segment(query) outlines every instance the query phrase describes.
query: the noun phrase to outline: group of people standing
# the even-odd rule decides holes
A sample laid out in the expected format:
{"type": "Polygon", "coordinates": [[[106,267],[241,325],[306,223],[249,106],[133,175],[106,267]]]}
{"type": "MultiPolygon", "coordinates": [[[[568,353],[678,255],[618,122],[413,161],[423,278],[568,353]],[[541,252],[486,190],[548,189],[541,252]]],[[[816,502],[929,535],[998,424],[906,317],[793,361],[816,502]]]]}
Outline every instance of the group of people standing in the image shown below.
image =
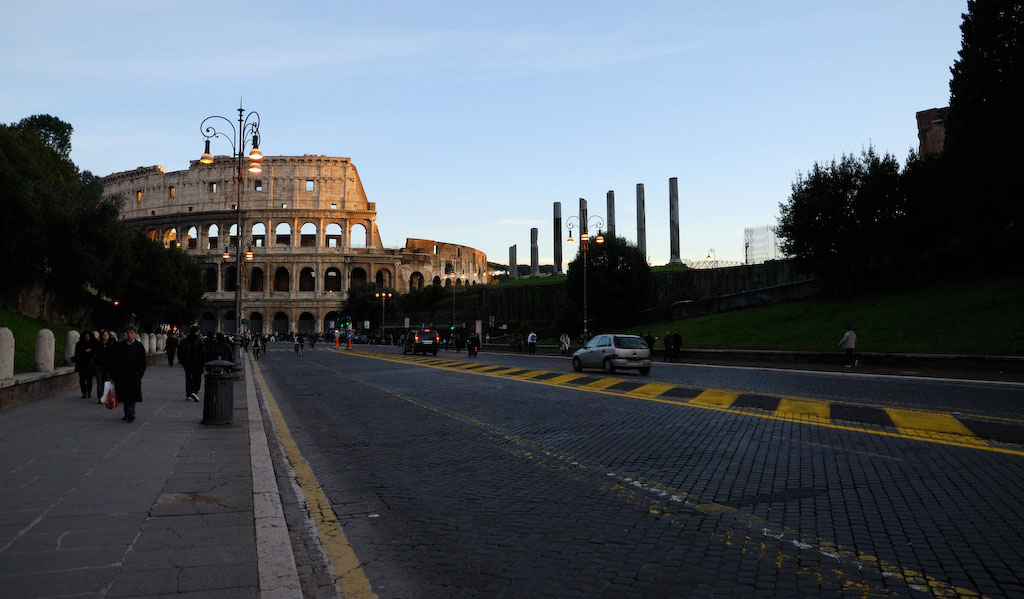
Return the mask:
{"type": "Polygon", "coordinates": [[[145,350],[137,340],[137,329],[133,326],[128,326],[118,342],[116,333],[106,330],[101,330],[97,338],[92,331],[85,331],[76,345],[72,360],[78,374],[82,398],[91,398],[95,378],[97,403],[103,403],[103,392],[106,382],[112,382],[116,390],[116,395],[124,410],[123,421],[130,422],[135,421],[135,404],[142,401],[141,382],[147,366],[145,350]]]}

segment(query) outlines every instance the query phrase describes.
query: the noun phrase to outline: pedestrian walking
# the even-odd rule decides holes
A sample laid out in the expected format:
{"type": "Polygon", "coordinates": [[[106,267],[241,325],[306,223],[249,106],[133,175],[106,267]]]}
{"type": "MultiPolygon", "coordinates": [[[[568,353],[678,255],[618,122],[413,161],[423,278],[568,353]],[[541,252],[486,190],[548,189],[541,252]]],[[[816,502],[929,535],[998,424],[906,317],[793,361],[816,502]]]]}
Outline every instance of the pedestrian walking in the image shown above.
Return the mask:
{"type": "Polygon", "coordinates": [[[185,401],[191,400],[195,402],[199,402],[198,393],[201,387],[203,369],[206,358],[205,342],[202,337],[198,326],[192,326],[189,335],[179,343],[177,354],[178,360],[185,370],[185,401]]]}
{"type": "Polygon", "coordinates": [[[560,355],[564,356],[568,356],[570,353],[570,338],[568,334],[563,332],[559,338],[560,355]]]}
{"type": "Polygon", "coordinates": [[[655,346],[656,339],[650,331],[649,331],[644,334],[643,338],[648,347],[651,351],[651,355],[653,358],[653,353],[655,346]]]}
{"type": "MultiPolygon", "coordinates": [[[[72,360],[75,364],[75,370],[78,374],[81,392],[81,398],[88,398],[92,396],[92,386],[95,373],[95,359],[100,349],[91,331],[84,331],[80,339],[76,344],[72,360]]],[[[97,389],[98,395],[103,389],[99,385],[97,389]]]]}
{"type": "Polygon", "coordinates": [[[677,328],[672,334],[672,361],[677,362],[681,361],[681,356],[680,354],[682,342],[682,337],[677,328]]]}
{"type": "Polygon", "coordinates": [[[851,326],[853,325],[848,325],[844,334],[839,343],[839,347],[845,350],[845,367],[848,368],[859,365],[859,361],[855,357],[854,353],[857,337],[851,326]]]}
{"type": "Polygon", "coordinates": [[[254,359],[259,360],[262,349],[262,335],[257,334],[252,337],[252,345],[253,351],[252,351],[254,359]]]}
{"type": "Polygon", "coordinates": [[[535,355],[536,351],[537,341],[537,335],[532,329],[527,338],[528,350],[528,355],[535,355]]]}
{"type": "Polygon", "coordinates": [[[316,333],[312,333],[310,336],[310,350],[313,351],[315,350],[315,346],[316,338],[317,337],[316,333]]]}
{"type": "Polygon", "coordinates": [[[672,345],[673,337],[671,331],[667,330],[663,341],[664,349],[663,361],[667,362],[671,361],[672,357],[672,345]]]}
{"type": "Polygon", "coordinates": [[[125,331],[125,340],[117,345],[112,375],[118,402],[122,404],[124,411],[123,420],[130,423],[136,419],[136,404],[143,401],[141,386],[142,381],[147,365],[146,352],[142,345],[137,339],[137,329],[131,324],[125,331]]]}
{"type": "Polygon", "coordinates": [[[111,368],[108,364],[112,365],[114,360],[114,351],[116,347],[116,335],[109,331],[104,329],[100,333],[98,341],[98,348],[94,359],[95,375],[97,384],[96,389],[97,389],[98,403],[104,403],[102,395],[105,382],[111,380],[110,373],[111,368]]]}
{"type": "Polygon", "coordinates": [[[165,349],[169,366],[173,368],[176,353],[180,340],[177,334],[172,333],[168,333],[167,338],[166,347],[165,349]]]}

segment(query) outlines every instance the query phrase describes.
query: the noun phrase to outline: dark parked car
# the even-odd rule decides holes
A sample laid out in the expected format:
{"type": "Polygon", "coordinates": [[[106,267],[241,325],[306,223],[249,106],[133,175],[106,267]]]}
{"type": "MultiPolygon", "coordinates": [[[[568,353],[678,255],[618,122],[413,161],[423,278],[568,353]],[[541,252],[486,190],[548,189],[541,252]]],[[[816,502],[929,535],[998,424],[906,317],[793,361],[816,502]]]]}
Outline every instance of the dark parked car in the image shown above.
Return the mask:
{"type": "Polygon", "coordinates": [[[597,335],[590,339],[585,346],[576,351],[573,355],[572,362],[574,370],[579,371],[585,368],[600,368],[609,373],[621,368],[636,369],[643,375],[649,374],[651,366],[650,349],[642,337],[634,335],[608,333],[597,335]]]}
{"type": "Polygon", "coordinates": [[[424,354],[429,352],[436,356],[440,346],[440,336],[437,330],[429,328],[409,330],[405,340],[405,344],[403,348],[403,354],[410,353],[414,354],[422,352],[424,354]]]}

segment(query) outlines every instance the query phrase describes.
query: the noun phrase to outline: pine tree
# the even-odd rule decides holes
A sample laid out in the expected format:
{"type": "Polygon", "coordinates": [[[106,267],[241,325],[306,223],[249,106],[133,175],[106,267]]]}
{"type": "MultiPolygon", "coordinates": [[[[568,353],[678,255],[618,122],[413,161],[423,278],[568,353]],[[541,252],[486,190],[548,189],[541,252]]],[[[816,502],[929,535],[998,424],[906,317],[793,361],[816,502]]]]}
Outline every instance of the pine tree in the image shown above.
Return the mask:
{"type": "Polygon", "coordinates": [[[945,153],[958,177],[957,193],[966,218],[957,226],[967,226],[966,237],[975,249],[982,248],[1005,252],[1024,243],[1024,185],[1019,174],[1024,167],[1024,122],[1021,112],[1024,107],[1024,2],[1017,0],[970,0],[962,25],[962,47],[952,69],[950,108],[946,126],[945,153]]]}

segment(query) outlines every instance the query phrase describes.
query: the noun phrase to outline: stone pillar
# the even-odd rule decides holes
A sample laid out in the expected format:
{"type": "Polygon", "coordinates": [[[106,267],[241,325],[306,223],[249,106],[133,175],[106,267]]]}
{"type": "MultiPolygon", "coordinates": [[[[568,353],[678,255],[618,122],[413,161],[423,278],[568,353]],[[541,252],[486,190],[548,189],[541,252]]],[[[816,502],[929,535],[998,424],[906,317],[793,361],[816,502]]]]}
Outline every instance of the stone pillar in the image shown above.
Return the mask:
{"type": "Polygon", "coordinates": [[[512,279],[514,280],[518,279],[518,271],[516,259],[516,254],[517,248],[516,244],[509,247],[509,273],[512,279]]]}
{"type": "Polygon", "coordinates": [[[151,353],[151,349],[149,345],[149,338],[148,334],[140,332],[136,334],[136,341],[140,343],[146,355],[148,355],[151,353]]]}
{"type": "Polygon", "coordinates": [[[614,204],[615,202],[613,190],[608,190],[606,197],[606,216],[607,230],[606,232],[609,239],[615,239],[615,209],[614,204]]]}
{"type": "Polygon", "coordinates": [[[670,223],[670,265],[681,265],[680,252],[679,223],[678,178],[674,177],[669,179],[669,201],[670,223]]]}
{"type": "Polygon", "coordinates": [[[645,260],[647,259],[646,236],[645,213],[644,183],[636,184],[637,225],[637,245],[645,260]]]}
{"type": "Polygon", "coordinates": [[[55,342],[53,333],[48,329],[41,329],[37,334],[36,338],[34,356],[34,371],[39,372],[52,372],[54,369],[55,351],[55,342]]]}
{"type": "Polygon", "coordinates": [[[562,264],[563,258],[562,254],[561,221],[561,202],[554,202],[553,207],[553,228],[554,232],[553,241],[554,243],[553,248],[554,252],[553,259],[553,275],[559,275],[563,274],[562,264]]]}
{"type": "Polygon", "coordinates": [[[12,379],[14,372],[14,354],[15,346],[13,332],[8,328],[4,327],[0,329],[0,380],[12,379]]]}
{"type": "Polygon", "coordinates": [[[539,253],[538,236],[539,232],[538,228],[531,228],[531,264],[530,277],[539,277],[540,273],[539,266],[539,253]]]}
{"type": "Polygon", "coordinates": [[[71,359],[74,355],[76,346],[80,338],[79,332],[74,330],[69,330],[66,336],[64,354],[64,365],[73,365],[71,359]]]}

